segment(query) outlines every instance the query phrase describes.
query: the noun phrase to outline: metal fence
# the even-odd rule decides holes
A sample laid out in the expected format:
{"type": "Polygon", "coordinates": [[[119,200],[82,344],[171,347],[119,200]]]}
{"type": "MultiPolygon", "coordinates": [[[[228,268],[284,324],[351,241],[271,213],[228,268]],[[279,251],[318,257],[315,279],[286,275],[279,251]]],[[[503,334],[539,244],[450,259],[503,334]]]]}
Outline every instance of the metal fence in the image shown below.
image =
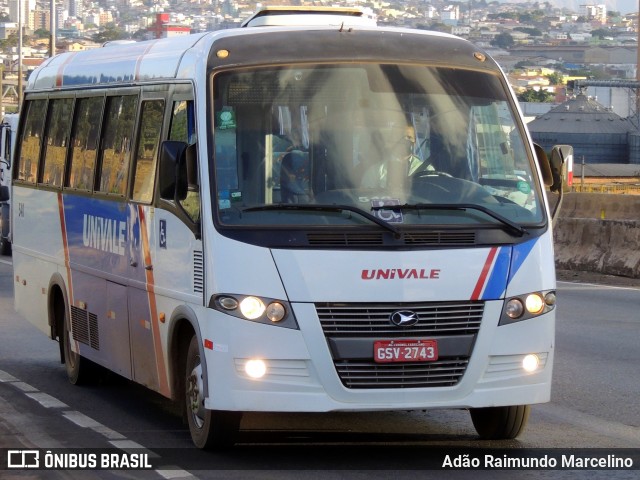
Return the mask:
{"type": "Polygon", "coordinates": [[[586,184],[582,185],[578,184],[574,184],[572,190],[573,192],[592,193],[627,194],[632,195],[640,195],[640,184],[586,184]]]}

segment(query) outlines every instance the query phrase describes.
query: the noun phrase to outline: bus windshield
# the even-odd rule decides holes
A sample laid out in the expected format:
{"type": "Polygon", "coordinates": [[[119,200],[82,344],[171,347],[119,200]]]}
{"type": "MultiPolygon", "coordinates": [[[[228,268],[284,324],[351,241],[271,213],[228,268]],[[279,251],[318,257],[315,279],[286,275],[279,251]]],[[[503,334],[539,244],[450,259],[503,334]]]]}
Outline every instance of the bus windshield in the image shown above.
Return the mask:
{"type": "Polygon", "coordinates": [[[508,224],[516,233],[520,225],[540,224],[544,218],[540,188],[516,113],[499,76],[481,71],[429,66],[368,63],[266,67],[219,72],[213,75],[215,169],[214,196],[217,200],[217,218],[220,226],[371,225],[371,214],[400,229],[413,225],[508,224]]]}

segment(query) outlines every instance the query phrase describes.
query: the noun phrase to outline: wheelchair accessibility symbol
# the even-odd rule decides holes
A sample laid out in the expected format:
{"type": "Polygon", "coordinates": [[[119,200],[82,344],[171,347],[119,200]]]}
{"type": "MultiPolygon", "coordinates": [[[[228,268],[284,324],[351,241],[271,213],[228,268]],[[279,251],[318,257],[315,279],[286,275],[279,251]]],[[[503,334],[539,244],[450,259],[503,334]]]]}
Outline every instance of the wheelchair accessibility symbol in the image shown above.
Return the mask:
{"type": "Polygon", "coordinates": [[[403,215],[401,209],[398,208],[394,209],[393,206],[398,206],[400,203],[399,199],[371,199],[371,203],[373,212],[373,215],[382,220],[389,223],[403,223],[403,215]]]}

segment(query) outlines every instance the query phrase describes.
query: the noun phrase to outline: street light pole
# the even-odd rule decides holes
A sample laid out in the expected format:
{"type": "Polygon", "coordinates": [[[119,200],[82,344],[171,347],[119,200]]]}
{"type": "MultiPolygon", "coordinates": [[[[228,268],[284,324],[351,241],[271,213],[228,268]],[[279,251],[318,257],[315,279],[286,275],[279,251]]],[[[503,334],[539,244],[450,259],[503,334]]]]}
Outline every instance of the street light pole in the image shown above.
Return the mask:
{"type": "Polygon", "coordinates": [[[20,110],[22,103],[22,97],[23,93],[22,88],[23,78],[22,55],[23,29],[22,15],[23,15],[22,11],[24,6],[23,3],[24,0],[18,0],[18,93],[18,110],[20,110]]]}
{"type": "Polygon", "coordinates": [[[50,57],[55,56],[56,52],[56,15],[55,0],[50,0],[50,57]]]}

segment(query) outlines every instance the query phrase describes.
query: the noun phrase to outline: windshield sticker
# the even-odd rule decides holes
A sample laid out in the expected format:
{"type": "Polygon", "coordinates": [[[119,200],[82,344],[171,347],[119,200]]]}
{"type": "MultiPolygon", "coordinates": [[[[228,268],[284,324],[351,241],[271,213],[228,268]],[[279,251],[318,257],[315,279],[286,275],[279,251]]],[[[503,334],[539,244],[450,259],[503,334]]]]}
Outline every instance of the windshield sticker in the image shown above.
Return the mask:
{"type": "Polygon", "coordinates": [[[231,208],[231,205],[230,194],[229,190],[221,190],[218,194],[218,200],[219,208],[222,209],[227,209],[231,208]]]}
{"type": "Polygon", "coordinates": [[[391,207],[400,205],[400,199],[385,198],[387,199],[371,199],[371,204],[373,211],[373,215],[382,220],[389,223],[403,223],[402,209],[384,208],[381,207],[391,207]]]}

